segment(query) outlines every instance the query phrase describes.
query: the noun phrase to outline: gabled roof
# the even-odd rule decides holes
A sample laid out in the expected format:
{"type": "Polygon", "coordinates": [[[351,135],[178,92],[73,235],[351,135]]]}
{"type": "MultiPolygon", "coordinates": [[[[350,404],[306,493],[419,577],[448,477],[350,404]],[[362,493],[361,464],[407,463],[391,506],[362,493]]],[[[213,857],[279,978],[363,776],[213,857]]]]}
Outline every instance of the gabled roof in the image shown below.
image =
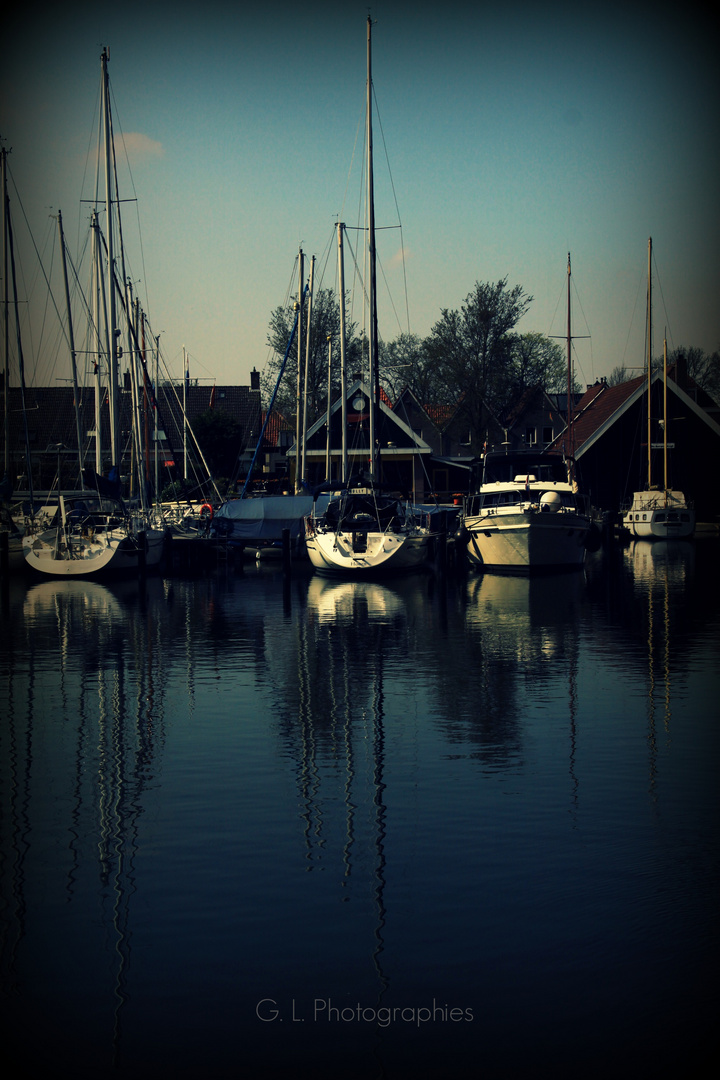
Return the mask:
{"type": "Polygon", "coordinates": [[[410,387],[405,387],[393,407],[393,411],[397,413],[406,397],[411,397],[415,405],[423,413],[439,432],[444,432],[455,418],[462,408],[467,395],[463,392],[454,404],[422,404],[410,387]]]}
{"type": "MultiPolygon", "coordinates": [[[[77,433],[73,386],[26,387],[25,402],[30,447],[33,453],[43,452],[52,453],[60,443],[67,453],[77,453],[77,433]]],[[[247,387],[233,386],[199,387],[191,384],[185,391],[187,418],[191,426],[197,417],[209,409],[212,395],[214,411],[225,411],[239,424],[244,442],[252,443],[259,433],[260,393],[247,387]]],[[[158,394],[160,419],[168,441],[177,448],[182,440],[182,384],[161,383],[158,394]]],[[[20,388],[11,386],[8,399],[10,439],[13,452],[24,445],[23,410],[20,388]]],[[[79,386],[78,391],[81,416],[80,423],[81,438],[84,442],[95,429],[95,392],[93,386],[79,386]]],[[[123,388],[120,395],[120,424],[123,435],[123,446],[127,446],[127,434],[131,426],[131,393],[123,388]]],[[[107,452],[109,445],[108,391],[104,386],[102,393],[101,415],[103,448],[107,452]]]]}
{"type": "MultiPolygon", "coordinates": [[[[265,450],[277,450],[279,446],[281,432],[290,432],[295,431],[293,427],[280,412],[273,411],[270,415],[264,432],[262,445],[265,450]]],[[[262,418],[262,422],[265,423],[267,413],[263,409],[262,418]]]]}
{"type": "Polygon", "coordinates": [[[405,387],[392,408],[397,415],[402,411],[406,413],[406,399],[410,398],[414,406],[439,430],[452,414],[455,406],[445,405],[432,405],[422,404],[410,387],[405,387]]]}
{"type": "MultiPolygon", "coordinates": [[[[386,394],[381,390],[379,405],[380,412],[402,431],[406,438],[412,444],[415,452],[422,454],[431,454],[431,447],[401,419],[392,409],[386,394]]],[[[371,401],[372,395],[369,387],[362,379],[358,379],[347,388],[347,400],[352,401],[353,396],[360,391],[371,401]]],[[[325,427],[327,421],[327,417],[324,412],[311,426],[306,433],[306,441],[310,440],[316,433],[325,427]]],[[[342,409],[342,398],[338,397],[330,408],[332,418],[342,409]]],[[[295,456],[296,450],[296,442],[288,449],[288,455],[295,456]]],[[[392,449],[385,449],[384,453],[393,454],[392,449]]],[[[308,450],[308,454],[316,454],[318,451],[308,450]]],[[[408,452],[407,447],[404,452],[408,452]]]]}
{"type": "Polygon", "coordinates": [[[524,390],[516,403],[509,408],[503,420],[503,426],[510,429],[517,423],[538,399],[542,400],[544,407],[562,416],[563,411],[558,409],[551,396],[548,395],[540,385],[535,385],[524,390]]]}
{"type": "MultiPolygon", "coordinates": [[[[611,386],[601,383],[590,386],[579,402],[573,421],[575,452],[575,457],[580,458],[631,408],[644,396],[647,386],[646,376],[639,376],[626,382],[611,386]]],[[[720,425],[668,375],[667,384],[668,391],[677,397],[717,434],[720,435],[720,425]]],[[[555,439],[552,446],[559,447],[565,438],[566,427],[555,439]]],[[[652,385],[663,379],[662,371],[656,371],[652,378],[652,385]]]]}

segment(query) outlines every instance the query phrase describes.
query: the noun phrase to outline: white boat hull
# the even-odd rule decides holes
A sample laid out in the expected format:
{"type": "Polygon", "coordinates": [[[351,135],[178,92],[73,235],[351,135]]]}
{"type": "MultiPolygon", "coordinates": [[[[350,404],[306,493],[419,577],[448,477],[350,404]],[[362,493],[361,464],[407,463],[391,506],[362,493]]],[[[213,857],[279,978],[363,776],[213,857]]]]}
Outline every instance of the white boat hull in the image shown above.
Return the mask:
{"type": "Polygon", "coordinates": [[[321,531],[309,524],[306,536],[306,545],[309,558],[314,568],[324,572],[340,573],[355,577],[366,576],[379,571],[401,571],[420,567],[427,561],[429,552],[429,537],[425,532],[409,533],[373,532],[363,533],[359,545],[354,538],[357,534],[347,532],[321,531]]]}
{"type": "Polygon", "coordinates": [[[680,492],[668,490],[667,492],[647,491],[635,492],[631,507],[624,513],[623,524],[633,536],[639,539],[687,539],[693,536],[695,531],[695,511],[687,505],[684,495],[680,492]]]}
{"type": "MultiPolygon", "coordinates": [[[[119,529],[80,538],[71,537],[69,545],[59,534],[56,528],[25,539],[23,545],[26,564],[32,569],[44,574],[63,577],[85,577],[104,571],[123,572],[138,571],[140,564],[140,552],[136,538],[119,529]]],[[[145,567],[152,568],[159,564],[163,554],[164,531],[150,529],[145,531],[145,567]]]]}
{"type": "Polygon", "coordinates": [[[471,563],[484,569],[519,571],[572,568],[582,568],[586,550],[585,543],[591,524],[587,516],[571,513],[548,513],[528,510],[503,514],[484,514],[466,517],[464,524],[469,534],[467,548],[471,563]]]}

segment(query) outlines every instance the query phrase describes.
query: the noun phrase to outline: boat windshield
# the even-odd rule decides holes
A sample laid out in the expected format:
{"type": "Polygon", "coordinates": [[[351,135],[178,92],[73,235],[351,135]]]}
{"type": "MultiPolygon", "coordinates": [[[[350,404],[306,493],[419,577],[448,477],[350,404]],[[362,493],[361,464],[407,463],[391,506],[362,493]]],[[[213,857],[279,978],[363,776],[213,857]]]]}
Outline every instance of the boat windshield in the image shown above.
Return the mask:
{"type": "Polygon", "coordinates": [[[548,483],[567,483],[568,478],[567,467],[561,455],[555,455],[527,452],[508,454],[487,454],[485,458],[482,483],[512,483],[520,476],[530,476],[535,478],[535,482],[548,483]]]}

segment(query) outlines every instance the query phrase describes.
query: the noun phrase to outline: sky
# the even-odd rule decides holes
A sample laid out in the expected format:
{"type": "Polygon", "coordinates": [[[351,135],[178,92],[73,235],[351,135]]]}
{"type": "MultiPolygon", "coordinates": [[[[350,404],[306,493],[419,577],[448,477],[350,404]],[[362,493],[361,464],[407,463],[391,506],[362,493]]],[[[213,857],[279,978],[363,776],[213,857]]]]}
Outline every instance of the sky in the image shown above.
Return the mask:
{"type": "Polygon", "coordinates": [[[170,374],[180,378],[185,348],[191,376],[207,383],[249,384],[251,369],[266,367],[269,315],[286,300],[299,248],[316,259],[315,287],[336,287],[335,222],[357,222],[361,127],[364,116],[367,14],[372,15],[376,182],[381,337],[390,341],[403,331],[427,336],[445,308],[460,308],[476,282],[506,280],[535,298],[517,330],[562,336],[566,333],[567,258],[571,253],[576,372],[581,382],[592,382],[624,364],[632,376],[644,361],[648,238],[653,237],[654,338],[659,345],[720,349],[719,74],[710,9],[658,2],[591,5],[520,1],[514,4],[380,0],[376,3],[270,0],[262,5],[223,1],[44,4],[36,5],[17,5],[5,25],[4,63],[0,66],[0,135],[9,151],[11,213],[22,263],[21,302],[34,314],[24,349],[30,382],[46,386],[70,376],[69,355],[49,329],[53,317],[32,264],[36,248],[52,281],[58,278],[54,215],[61,210],[69,250],[78,263],[87,234],[103,48],[107,46],[115,132],[123,137],[120,182],[131,275],[170,374]]]}

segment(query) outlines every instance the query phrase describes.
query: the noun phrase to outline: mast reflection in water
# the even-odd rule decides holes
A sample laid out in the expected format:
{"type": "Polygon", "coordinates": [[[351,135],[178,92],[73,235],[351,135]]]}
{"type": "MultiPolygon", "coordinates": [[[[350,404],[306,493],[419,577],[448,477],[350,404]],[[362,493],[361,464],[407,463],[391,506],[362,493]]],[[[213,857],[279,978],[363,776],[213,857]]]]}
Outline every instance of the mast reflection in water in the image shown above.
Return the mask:
{"type": "Polygon", "coordinates": [[[2,972],[4,1046],[19,1075],[115,1077],[281,1075],[297,1077],[518,1076],[634,1076],[690,1069],[705,1058],[717,1011],[718,763],[718,563],[715,543],[636,543],[626,551],[592,555],[584,573],[532,579],[419,575],[392,584],[327,580],[297,570],[291,583],[267,566],[197,579],[104,585],[74,581],[14,582],[1,594],[2,972]]]}

